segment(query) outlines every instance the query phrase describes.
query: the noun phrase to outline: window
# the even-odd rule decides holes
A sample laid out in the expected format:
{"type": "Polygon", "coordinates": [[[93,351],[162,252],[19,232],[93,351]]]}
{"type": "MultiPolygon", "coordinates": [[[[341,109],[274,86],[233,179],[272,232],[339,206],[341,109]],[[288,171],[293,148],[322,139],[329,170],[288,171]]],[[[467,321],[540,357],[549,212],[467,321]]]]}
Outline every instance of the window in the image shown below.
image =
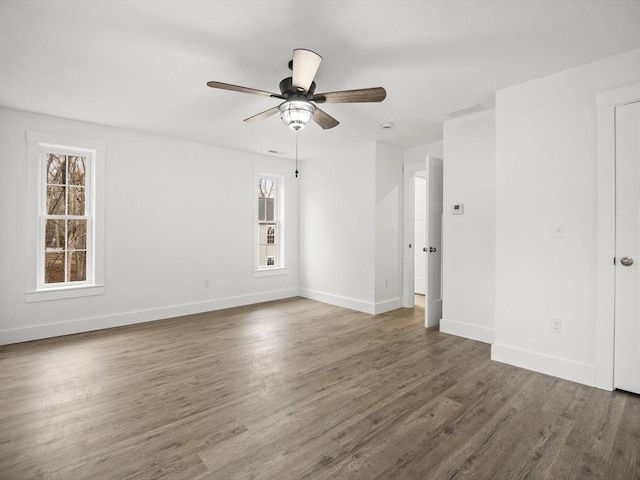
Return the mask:
{"type": "Polygon", "coordinates": [[[271,270],[284,268],[284,251],[283,247],[284,231],[284,177],[271,174],[260,174],[256,175],[257,183],[256,188],[257,206],[257,270],[271,270]]]}
{"type": "Polygon", "coordinates": [[[91,257],[87,255],[91,245],[91,217],[88,202],[91,192],[87,183],[87,170],[93,158],[92,152],[75,152],[43,147],[44,190],[42,194],[41,230],[43,237],[39,255],[43,255],[40,281],[43,286],[57,286],[90,280],[91,266],[88,262],[91,257]]]}
{"type": "Polygon", "coordinates": [[[105,147],[103,142],[38,132],[27,132],[27,160],[28,164],[27,213],[28,217],[27,266],[28,277],[25,301],[30,302],[102,294],[103,290],[103,229],[102,225],[103,211],[102,198],[104,170],[103,159],[105,147]]]}

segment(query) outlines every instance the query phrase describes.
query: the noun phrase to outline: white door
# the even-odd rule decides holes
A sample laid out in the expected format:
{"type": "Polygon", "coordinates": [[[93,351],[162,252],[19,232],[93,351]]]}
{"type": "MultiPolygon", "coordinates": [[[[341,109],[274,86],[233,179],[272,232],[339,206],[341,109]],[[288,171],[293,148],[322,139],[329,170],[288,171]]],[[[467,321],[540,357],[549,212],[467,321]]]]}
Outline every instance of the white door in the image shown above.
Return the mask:
{"type": "Polygon", "coordinates": [[[425,310],[425,326],[429,327],[439,324],[442,314],[442,224],[443,202],[443,163],[442,159],[427,156],[427,240],[426,244],[427,264],[425,310]]]}
{"type": "Polygon", "coordinates": [[[616,215],[615,319],[615,344],[614,387],[640,394],[640,307],[639,303],[640,275],[640,108],[640,102],[615,107],[616,215]]]}
{"type": "Polygon", "coordinates": [[[414,208],[414,244],[415,248],[414,253],[414,290],[416,294],[425,295],[426,275],[426,253],[423,248],[427,245],[426,240],[426,210],[427,206],[426,197],[426,172],[417,172],[414,178],[414,191],[415,195],[414,208]]]}

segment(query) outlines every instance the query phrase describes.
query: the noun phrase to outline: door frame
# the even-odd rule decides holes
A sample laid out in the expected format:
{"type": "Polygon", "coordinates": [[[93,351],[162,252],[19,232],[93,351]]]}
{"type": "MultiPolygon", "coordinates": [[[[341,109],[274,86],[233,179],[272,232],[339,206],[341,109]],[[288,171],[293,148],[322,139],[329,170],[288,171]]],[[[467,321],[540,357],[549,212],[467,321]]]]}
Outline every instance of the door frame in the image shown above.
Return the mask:
{"type": "Polygon", "coordinates": [[[603,92],[596,95],[597,120],[597,246],[597,295],[596,328],[596,387],[612,391],[614,389],[615,321],[615,269],[613,263],[615,250],[615,107],[640,101],[640,83],[635,83],[627,86],[603,92]]]}
{"type": "Polygon", "coordinates": [[[408,163],[403,166],[404,185],[403,245],[403,271],[402,294],[402,307],[411,309],[414,305],[414,252],[415,247],[414,243],[415,225],[415,184],[414,179],[416,172],[427,171],[427,158],[426,155],[423,161],[408,163]]]}

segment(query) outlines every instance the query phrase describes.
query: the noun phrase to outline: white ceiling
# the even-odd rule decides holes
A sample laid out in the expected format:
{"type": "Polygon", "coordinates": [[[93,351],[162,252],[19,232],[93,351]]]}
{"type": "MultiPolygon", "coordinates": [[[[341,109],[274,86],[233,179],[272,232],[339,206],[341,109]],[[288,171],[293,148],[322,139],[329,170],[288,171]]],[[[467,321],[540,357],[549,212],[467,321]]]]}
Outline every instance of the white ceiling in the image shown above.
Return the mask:
{"type": "Polygon", "coordinates": [[[294,48],[312,49],[324,57],[316,78],[317,92],[381,86],[389,92],[385,101],[378,104],[324,104],[323,109],[342,123],[336,128],[324,131],[312,123],[299,136],[301,158],[313,157],[325,146],[347,146],[379,139],[403,147],[440,140],[445,113],[475,104],[491,109],[497,89],[640,47],[640,0],[572,0],[320,1],[294,0],[140,1],[0,0],[0,102],[2,106],[258,152],[278,151],[290,158],[295,150],[295,135],[276,116],[250,125],[241,120],[278,104],[277,99],[211,89],[205,83],[213,80],[277,92],[280,80],[291,74],[287,67],[294,48]],[[391,131],[378,128],[385,121],[395,124],[391,131]]]}

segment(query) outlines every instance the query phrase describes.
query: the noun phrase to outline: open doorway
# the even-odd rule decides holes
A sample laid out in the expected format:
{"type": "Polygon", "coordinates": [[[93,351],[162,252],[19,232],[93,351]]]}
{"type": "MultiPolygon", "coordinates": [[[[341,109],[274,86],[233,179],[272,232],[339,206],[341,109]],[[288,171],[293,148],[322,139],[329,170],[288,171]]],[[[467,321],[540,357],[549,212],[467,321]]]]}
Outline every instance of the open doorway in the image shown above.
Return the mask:
{"type": "Polygon", "coordinates": [[[424,161],[405,165],[404,171],[405,201],[404,213],[403,306],[407,308],[419,307],[425,309],[425,326],[429,327],[438,325],[442,315],[442,282],[441,278],[442,266],[442,159],[429,156],[424,161]]]}

